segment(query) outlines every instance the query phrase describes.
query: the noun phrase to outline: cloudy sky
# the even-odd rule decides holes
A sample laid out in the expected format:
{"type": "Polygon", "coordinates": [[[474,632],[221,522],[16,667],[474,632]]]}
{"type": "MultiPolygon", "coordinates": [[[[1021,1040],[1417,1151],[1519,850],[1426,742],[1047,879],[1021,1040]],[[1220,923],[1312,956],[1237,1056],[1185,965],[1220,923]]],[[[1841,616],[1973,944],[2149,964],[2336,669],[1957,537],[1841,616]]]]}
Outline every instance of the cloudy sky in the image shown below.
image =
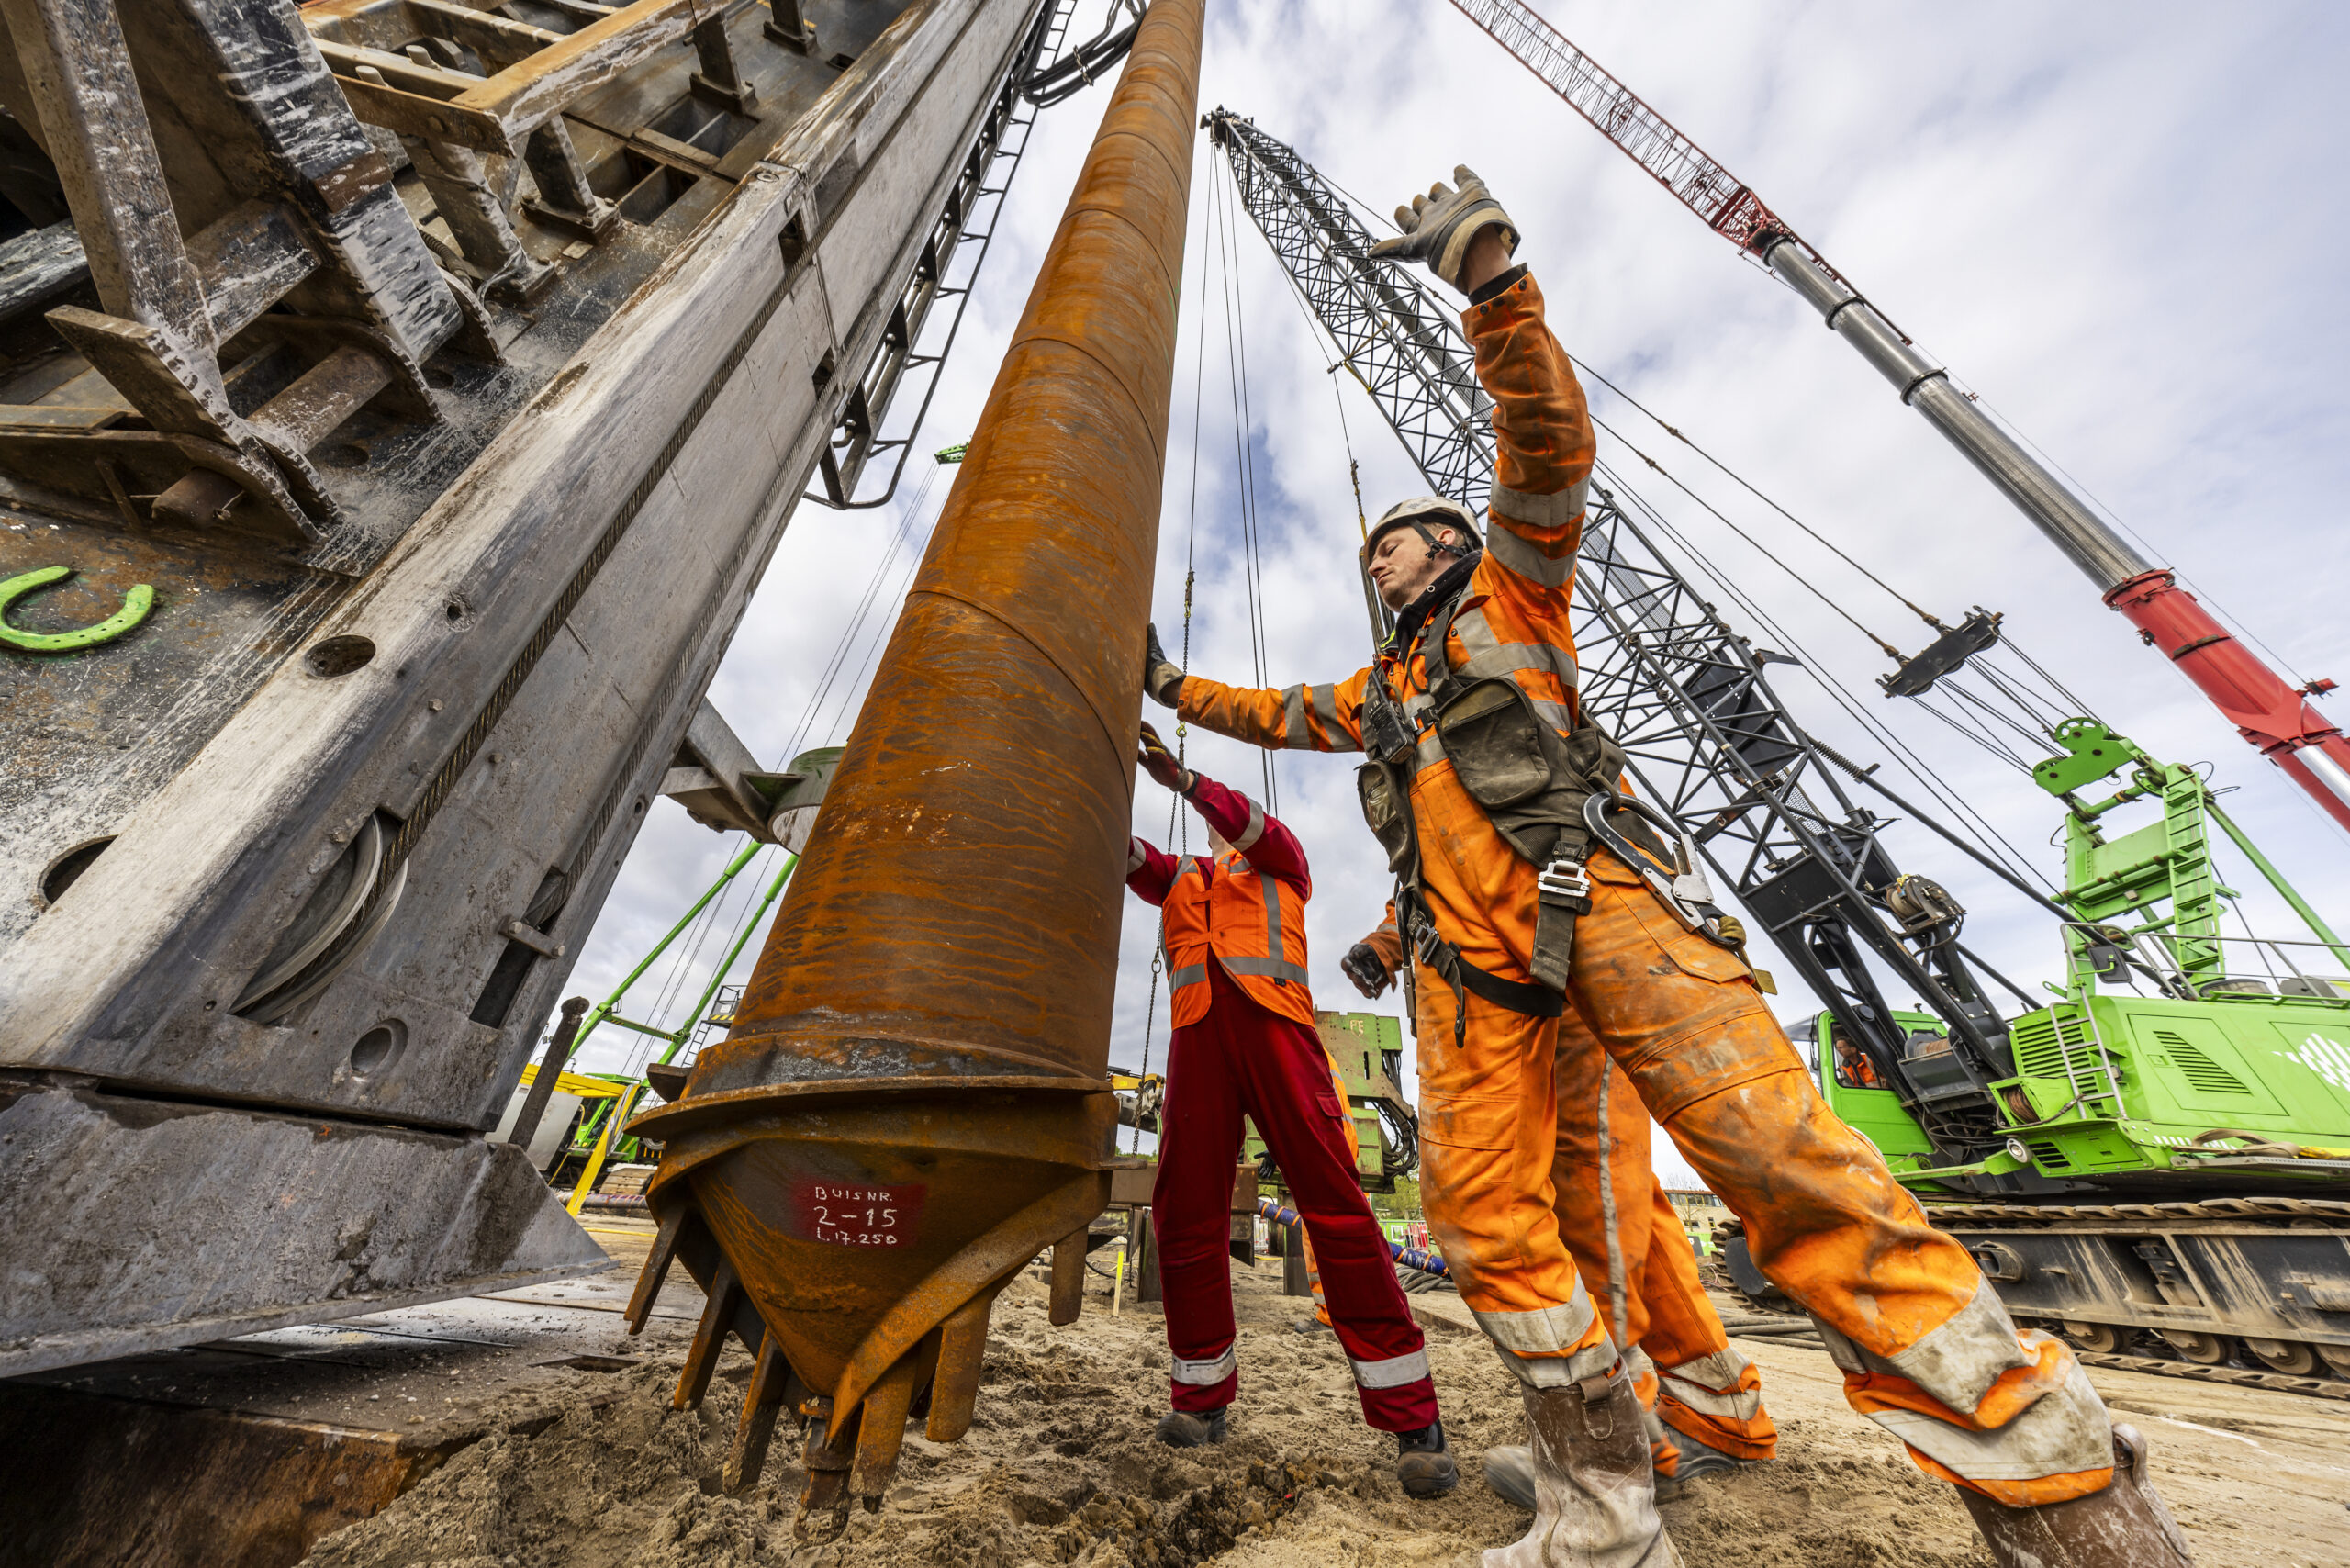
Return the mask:
{"type": "MultiPolygon", "coordinates": [[[[2338,609],[2350,547],[2339,513],[2350,485],[2350,321],[2339,283],[2350,221],[2337,195],[2350,129],[2338,100],[2350,61],[2350,14],[2332,6],[1753,4],[1751,0],[1535,0],[1543,15],[1743,179],[1986,404],[2026,434],[2295,678],[2350,678],[2338,609]]],[[[1202,100],[1243,113],[1380,211],[1463,162],[1482,172],[1518,220],[1556,331],[1571,350],[1909,598],[1948,621],[1978,604],[2003,611],[2015,642],[2156,756],[2213,765],[2228,806],[2331,918],[2350,922],[2350,845],[2097,597],[2089,585],[1793,295],[1716,237],[1450,6],[1433,0],[1311,0],[1212,8],[1202,100]]],[[[1181,640],[1185,569],[1196,571],[1191,667],[1225,679],[1253,679],[1229,333],[1243,330],[1269,685],[1339,678],[1364,662],[1348,435],[1371,510],[1426,488],[1360,388],[1324,373],[1330,361],[1203,138],[1199,144],[1155,604],[1170,649],[1181,640]]],[[[1884,655],[1827,603],[1908,650],[1931,635],[1914,615],[1596,386],[1594,410],[1788,565],[1779,567],[1613,442],[1601,446],[1704,558],[1787,635],[1739,628],[1806,661],[1773,673],[1802,720],[1851,756],[1886,757],[1828,689],[1890,728],[2009,842],[2053,875],[2055,805],[2020,773],[1874,689],[1884,655]]],[[[763,756],[842,741],[953,471],[920,466],[887,510],[800,510],[712,691],[719,707],[763,756]]],[[[1109,94],[1101,87],[1043,116],[918,449],[965,440],[1109,94]]],[[[1360,1005],[1336,961],[1378,914],[1386,879],[1356,810],[1348,759],[1281,753],[1273,763],[1281,812],[1305,842],[1317,876],[1309,918],[1315,991],[1324,1006],[1360,1005]]],[[[572,989],[601,998],[740,847],[656,806],[584,954],[572,989]]],[[[1943,880],[1975,911],[1966,940],[2029,987],[2059,973],[2053,930],[1918,829],[1897,826],[1888,838],[1904,867],[1943,880]]],[[[630,1000],[631,1017],[681,1018],[755,890],[746,873],[682,963],[656,962],[630,1000]]],[[[1146,1045],[1153,919],[1137,902],[1125,930],[1113,1062],[1164,1062],[1164,995],[1146,1045]]],[[[1194,732],[1192,765],[1261,796],[1259,755],[1194,732]]],[[[1137,792],[1136,831],[1165,840],[1169,802],[1147,781],[1137,792]]],[[[606,1035],[588,1047],[590,1067],[622,1066],[629,1041],[606,1035]]],[[[2268,899],[2251,903],[2255,925],[2277,930],[2268,899]]],[[[1689,1180],[1660,1138],[1659,1170],[1689,1180]]]]}

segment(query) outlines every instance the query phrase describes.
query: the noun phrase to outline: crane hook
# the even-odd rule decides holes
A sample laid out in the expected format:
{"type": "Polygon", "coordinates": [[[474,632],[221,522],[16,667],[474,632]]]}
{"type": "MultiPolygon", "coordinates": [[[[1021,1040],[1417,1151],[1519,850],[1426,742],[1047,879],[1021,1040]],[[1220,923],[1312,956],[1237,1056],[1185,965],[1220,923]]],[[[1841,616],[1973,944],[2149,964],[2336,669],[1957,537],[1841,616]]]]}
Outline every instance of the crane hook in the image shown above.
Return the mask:
{"type": "Polygon", "coordinates": [[[106,619],[75,631],[55,633],[39,633],[22,630],[7,622],[6,614],[18,599],[74,575],[73,567],[59,566],[39,568],[0,581],[0,646],[30,653],[51,653],[72,651],[101,644],[129,632],[146,618],[153,603],[153,589],[150,584],[139,584],[129,590],[119,610],[106,619]]]}

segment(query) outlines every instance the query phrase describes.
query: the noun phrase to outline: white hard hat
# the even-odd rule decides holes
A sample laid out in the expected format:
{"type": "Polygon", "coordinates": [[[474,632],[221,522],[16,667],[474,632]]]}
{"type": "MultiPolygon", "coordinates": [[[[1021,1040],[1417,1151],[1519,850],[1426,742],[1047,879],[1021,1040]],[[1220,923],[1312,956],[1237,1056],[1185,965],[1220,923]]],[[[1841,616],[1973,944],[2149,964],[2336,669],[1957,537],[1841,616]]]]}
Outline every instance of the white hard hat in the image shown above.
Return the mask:
{"type": "Polygon", "coordinates": [[[1482,549],[1482,539],[1472,512],[1465,505],[1441,496],[1428,495],[1405,499],[1388,509],[1371,526],[1359,556],[1365,569],[1382,537],[1399,527],[1412,526],[1434,547],[1433,528],[1450,527],[1464,537],[1460,554],[1482,549]]]}

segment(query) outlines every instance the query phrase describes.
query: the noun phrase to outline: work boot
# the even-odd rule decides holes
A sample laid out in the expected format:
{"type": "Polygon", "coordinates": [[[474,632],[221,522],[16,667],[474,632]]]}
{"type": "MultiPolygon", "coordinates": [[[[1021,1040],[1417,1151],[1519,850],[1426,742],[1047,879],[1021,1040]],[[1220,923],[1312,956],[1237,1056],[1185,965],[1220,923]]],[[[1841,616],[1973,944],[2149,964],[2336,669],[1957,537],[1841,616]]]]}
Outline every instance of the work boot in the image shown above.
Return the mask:
{"type": "Polygon", "coordinates": [[[1767,1462],[1744,1459],[1720,1450],[1673,1428],[1669,1434],[1671,1443],[1678,1450],[1679,1457],[1674,1469],[1674,1480],[1684,1483],[1730,1472],[1767,1462]]]}
{"type": "Polygon", "coordinates": [[[2114,1425],[2114,1480],[2103,1490],[2079,1498],[2031,1507],[2009,1507],[1967,1487],[1959,1493],[1997,1562],[2004,1568],[2183,1568],[2192,1562],[2184,1537],[2146,1476],[2148,1441],[2131,1426],[2114,1425]]]}
{"type": "Polygon", "coordinates": [[[1172,1410],[1158,1423],[1156,1439],[1169,1446],[1186,1448],[1221,1444],[1227,1435],[1227,1406],[1204,1414],[1172,1410]]]}
{"type": "Polygon", "coordinates": [[[1681,1562],[1655,1511],[1650,1450],[1637,1394],[1621,1366],[1561,1387],[1527,1388],[1522,1393],[1534,1441],[1530,1453],[1534,1519],[1529,1533],[1520,1542],[1483,1553],[1483,1568],[1680,1568],[1681,1562]]]}
{"type": "Polygon", "coordinates": [[[1528,1446],[1513,1445],[1490,1449],[1483,1455],[1482,1469],[1483,1477],[1489,1487],[1516,1506],[1532,1513],[1536,1506],[1533,1450],[1528,1446]]]}
{"type": "Polygon", "coordinates": [[[1450,1492],[1458,1484],[1458,1465],[1449,1451],[1440,1419],[1417,1431],[1399,1433],[1398,1479],[1406,1495],[1416,1498],[1435,1497],[1450,1492]]]}
{"type": "MultiPolygon", "coordinates": [[[[1531,1512],[1536,1506],[1532,1449],[1523,1446],[1505,1446],[1486,1450],[1482,1461],[1483,1476],[1490,1488],[1515,1506],[1531,1512]]],[[[1680,1453],[1673,1476],[1653,1473],[1652,1482],[1657,1502],[1673,1501],[1685,1483],[1758,1462],[1728,1455],[1675,1432],[1673,1439],[1680,1453]]]]}

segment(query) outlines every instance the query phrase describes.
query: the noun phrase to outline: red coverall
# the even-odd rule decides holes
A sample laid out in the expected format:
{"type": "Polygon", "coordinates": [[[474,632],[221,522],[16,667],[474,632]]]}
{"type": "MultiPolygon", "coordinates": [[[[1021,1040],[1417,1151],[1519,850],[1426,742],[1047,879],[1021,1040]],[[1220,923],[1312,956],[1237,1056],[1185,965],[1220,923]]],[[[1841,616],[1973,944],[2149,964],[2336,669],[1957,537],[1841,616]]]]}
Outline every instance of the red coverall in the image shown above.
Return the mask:
{"type": "Polygon", "coordinates": [[[1128,887],[1164,913],[1173,1023],[1151,1214],[1163,1287],[1174,1409],[1204,1414],[1231,1405],[1237,1392],[1236,1333],[1229,1282],[1228,1211],[1245,1115],[1253,1120],[1281,1170],[1314,1246],[1337,1337],[1351,1364],[1366,1421],[1375,1429],[1403,1433],[1423,1429],[1439,1417],[1422,1337],[1394,1275],[1391,1255],[1355,1175],[1344,1114],[1304,983],[1302,910],[1312,883],[1296,838],[1246,797],[1202,777],[1189,793],[1193,807],[1235,849],[1214,859],[1172,857],[1136,837],[1130,847],[1128,887]]]}
{"type": "MultiPolygon", "coordinates": [[[[1931,1226],[1870,1144],[1831,1115],[1738,957],[1690,932],[1631,868],[1596,850],[1588,861],[1592,909],[1578,918],[1566,1001],[1583,1034],[1618,1066],[1692,1167],[1742,1220],[1753,1261],[1812,1315],[1845,1378],[1849,1403],[1903,1439],[1920,1467],[2012,1507],[2049,1504],[2100,1491],[2113,1477],[2108,1414],[2068,1350],[2050,1334],[2018,1328],[1964,1248],[1931,1226]]],[[[1539,869],[1514,853],[1460,780],[1435,727],[1427,667],[1438,658],[1460,678],[1508,678],[1562,734],[1573,727],[1579,693],[1568,615],[1595,443],[1582,390],[1523,266],[1481,287],[1462,319],[1492,401],[1498,454],[1485,543],[1441,647],[1392,639],[1378,667],[1418,737],[1409,790],[1421,859],[1422,891],[1440,936],[1487,974],[1529,982],[1539,869]]],[[[1530,1387],[1560,1386],[1608,1367],[1616,1356],[1561,1230],[1553,1173],[1559,1119],[1558,1055],[1571,1030],[1471,995],[1458,1047],[1453,991],[1423,965],[1416,976],[1424,1196],[1430,1225],[1478,1321],[1530,1387]]],[[[1182,719],[1262,746],[1360,750],[1367,670],[1333,683],[1255,691],[1187,675],[1176,702],[1182,719]]]]}

